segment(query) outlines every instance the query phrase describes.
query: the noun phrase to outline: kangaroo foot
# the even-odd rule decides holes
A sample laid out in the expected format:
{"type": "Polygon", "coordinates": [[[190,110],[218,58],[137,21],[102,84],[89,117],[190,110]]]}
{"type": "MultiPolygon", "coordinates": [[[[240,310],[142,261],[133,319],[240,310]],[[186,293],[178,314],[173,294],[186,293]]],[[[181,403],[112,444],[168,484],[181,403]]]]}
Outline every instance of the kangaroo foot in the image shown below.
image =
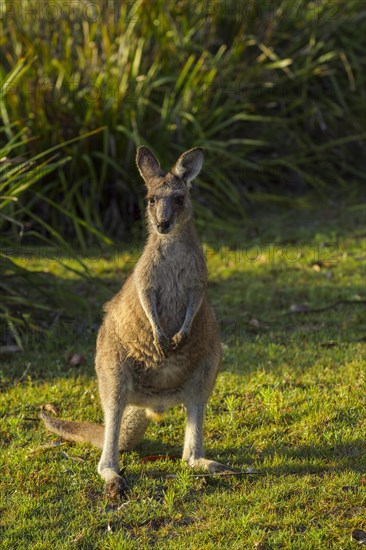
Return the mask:
{"type": "Polygon", "coordinates": [[[104,489],[106,497],[110,500],[115,500],[123,498],[126,494],[129,488],[126,482],[122,477],[118,476],[109,481],[105,485],[105,489],[104,489]]]}
{"type": "Polygon", "coordinates": [[[190,467],[196,470],[203,470],[212,473],[235,472],[236,470],[230,467],[218,462],[207,459],[201,458],[193,461],[189,463],[190,467]]]}

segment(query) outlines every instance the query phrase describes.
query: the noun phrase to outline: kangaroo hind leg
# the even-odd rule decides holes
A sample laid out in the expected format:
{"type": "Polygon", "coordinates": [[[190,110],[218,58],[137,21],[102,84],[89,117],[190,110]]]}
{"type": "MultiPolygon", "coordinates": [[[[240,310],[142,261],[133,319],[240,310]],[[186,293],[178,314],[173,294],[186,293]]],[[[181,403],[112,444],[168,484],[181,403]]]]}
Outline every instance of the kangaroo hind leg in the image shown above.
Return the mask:
{"type": "Polygon", "coordinates": [[[150,422],[149,418],[147,416],[145,409],[130,405],[128,405],[125,409],[123,413],[119,438],[119,450],[126,451],[134,449],[141,441],[150,422]]]}

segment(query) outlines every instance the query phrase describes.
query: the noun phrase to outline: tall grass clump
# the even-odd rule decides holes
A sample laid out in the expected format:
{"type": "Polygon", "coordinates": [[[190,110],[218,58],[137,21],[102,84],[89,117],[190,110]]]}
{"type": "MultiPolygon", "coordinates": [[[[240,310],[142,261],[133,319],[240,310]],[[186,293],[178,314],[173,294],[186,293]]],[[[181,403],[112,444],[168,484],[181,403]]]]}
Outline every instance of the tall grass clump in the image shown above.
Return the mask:
{"type": "MultiPolygon", "coordinates": [[[[29,155],[33,145],[26,127],[20,127],[19,123],[10,121],[3,106],[4,126],[0,127],[0,313],[0,342],[15,341],[18,349],[24,349],[22,334],[26,329],[28,334],[42,329],[34,324],[34,319],[46,318],[48,326],[67,310],[71,312],[76,310],[85,315],[85,302],[74,295],[70,296],[55,284],[55,280],[46,273],[29,270],[16,259],[22,260],[34,255],[32,249],[22,245],[33,243],[38,245],[37,254],[41,260],[48,249],[57,245],[61,255],[67,256],[70,251],[68,243],[58,228],[49,224],[34,205],[39,203],[47,205],[51,216],[54,211],[63,213],[65,220],[77,229],[81,227],[102,240],[108,240],[92,226],[88,227],[85,221],[48,198],[46,189],[54,184],[47,181],[58,171],[63,169],[72,158],[59,152],[83,138],[93,136],[98,130],[86,134],[55,145],[37,154],[29,155]]],[[[24,60],[20,60],[2,83],[0,89],[1,97],[9,86],[13,85],[26,69],[24,60]]],[[[85,276],[85,268],[80,260],[80,275],[85,276]]]]}
{"type": "MultiPolygon", "coordinates": [[[[85,301],[65,291],[50,274],[39,271],[29,270],[23,261],[36,255],[42,260],[53,253],[57,244],[58,256],[54,259],[70,256],[70,246],[58,229],[48,224],[33,207],[34,202],[38,200],[40,193],[35,188],[49,176],[62,168],[70,161],[70,157],[57,155],[57,151],[68,143],[53,147],[30,158],[19,155],[19,151],[30,144],[25,129],[17,129],[15,125],[0,128],[0,229],[1,233],[0,246],[0,343],[15,341],[18,349],[24,349],[23,333],[31,334],[42,329],[34,323],[44,318],[48,327],[65,312],[76,312],[85,316],[85,301]],[[11,139],[5,140],[4,135],[9,128],[14,134],[11,139]],[[28,246],[23,246],[23,242],[37,244],[37,250],[28,246]]],[[[65,217],[70,223],[75,222],[76,226],[86,227],[85,221],[76,217],[73,213],[65,212],[65,217]]],[[[79,259],[79,276],[88,276],[83,262],[79,259]]],[[[54,210],[61,211],[58,204],[49,202],[50,213],[54,210]]],[[[96,232],[92,226],[89,230],[91,235],[96,232]]],[[[103,241],[107,239],[102,235],[98,235],[103,241]]],[[[79,247],[81,253],[83,249],[79,247]]]]}
{"type": "Polygon", "coordinates": [[[196,206],[200,219],[215,225],[230,219],[234,223],[243,219],[253,201],[279,202],[289,206],[308,206],[311,196],[324,201],[346,195],[358,197],[359,188],[364,184],[366,70],[365,59],[366,14],[362,0],[350,0],[346,2],[294,0],[237,2],[223,1],[202,2],[137,0],[133,2],[32,2],[3,1],[0,28],[1,79],[21,63],[17,80],[6,87],[0,98],[0,108],[7,139],[12,141],[16,132],[12,122],[19,121],[30,139],[22,148],[30,156],[101,127],[103,131],[86,140],[70,143],[62,149],[71,162],[58,166],[35,185],[31,206],[19,213],[18,222],[26,224],[34,213],[45,223],[37,229],[45,236],[50,236],[53,227],[65,238],[76,238],[84,245],[90,237],[90,228],[116,238],[125,237],[141,209],[143,190],[134,166],[135,147],[142,143],[150,146],[168,166],[184,148],[203,145],[207,152],[205,174],[198,182],[200,191],[196,206]]]}

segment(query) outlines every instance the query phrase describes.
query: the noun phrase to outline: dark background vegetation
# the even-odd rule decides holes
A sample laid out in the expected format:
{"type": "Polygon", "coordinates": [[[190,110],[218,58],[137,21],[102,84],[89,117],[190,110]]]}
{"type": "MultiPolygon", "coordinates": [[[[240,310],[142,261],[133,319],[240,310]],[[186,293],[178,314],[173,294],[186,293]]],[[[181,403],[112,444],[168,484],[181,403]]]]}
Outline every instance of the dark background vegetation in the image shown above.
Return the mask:
{"type": "MultiPolygon", "coordinates": [[[[24,314],[59,309],[66,297],[43,275],[19,266],[13,258],[29,245],[57,246],[67,255],[71,248],[86,253],[93,246],[122,245],[142,238],[143,185],[133,162],[137,145],[150,145],[167,169],[182,151],[195,145],[206,148],[206,166],[194,189],[195,210],[201,232],[208,229],[225,237],[242,226],[255,211],[299,209],[308,211],[317,206],[361,209],[365,184],[366,14],[364,0],[268,0],[190,2],[167,0],[122,2],[106,1],[94,2],[4,2],[1,7],[0,36],[0,112],[2,120],[0,139],[0,222],[3,238],[0,270],[2,299],[0,315],[18,344],[17,327],[25,322],[24,314]]],[[[90,276],[80,260],[80,272],[84,278],[90,276]]]]}

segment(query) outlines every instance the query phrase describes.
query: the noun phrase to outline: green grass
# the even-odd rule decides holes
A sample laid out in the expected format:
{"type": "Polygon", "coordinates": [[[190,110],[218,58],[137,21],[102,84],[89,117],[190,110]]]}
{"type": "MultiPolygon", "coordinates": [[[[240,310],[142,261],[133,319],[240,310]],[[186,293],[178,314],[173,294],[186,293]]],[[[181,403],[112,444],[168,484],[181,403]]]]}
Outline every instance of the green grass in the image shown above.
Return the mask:
{"type": "Polygon", "coordinates": [[[42,260],[12,258],[15,263],[35,271],[47,271],[70,296],[88,297],[89,316],[75,309],[69,320],[60,315],[45,335],[29,337],[27,352],[3,356],[0,381],[1,451],[0,482],[1,541],[3,549],[95,548],[99,549],[136,548],[217,548],[352,549],[351,531],[366,528],[365,476],[366,472],[365,343],[365,232],[361,215],[335,209],[309,214],[253,217],[246,229],[222,242],[206,236],[210,283],[210,296],[220,322],[225,350],[223,368],[208,406],[205,427],[207,455],[231,465],[259,469],[259,476],[196,479],[181,463],[167,460],[142,464],[141,457],[153,454],[181,454],[185,416],[180,408],[172,409],[161,423],[151,425],[139,450],[120,456],[131,490],[126,503],[119,507],[108,504],[103,495],[103,484],[95,471],[100,452],[87,446],[66,444],[49,448],[41,446],[58,439],[46,432],[37,420],[40,405],[49,402],[57,405],[65,418],[102,420],[93,368],[93,356],[95,335],[103,301],[111,295],[132,267],[137,254],[83,258],[96,279],[82,278],[69,267],[81,268],[75,259],[64,259],[64,266],[54,260],[50,250],[44,250],[42,260]],[[64,356],[73,351],[85,355],[86,364],[72,368],[64,356]],[[289,312],[294,304],[317,310],[344,300],[324,311],[289,312]],[[178,475],[173,479],[165,477],[172,472],[178,475]]]}

